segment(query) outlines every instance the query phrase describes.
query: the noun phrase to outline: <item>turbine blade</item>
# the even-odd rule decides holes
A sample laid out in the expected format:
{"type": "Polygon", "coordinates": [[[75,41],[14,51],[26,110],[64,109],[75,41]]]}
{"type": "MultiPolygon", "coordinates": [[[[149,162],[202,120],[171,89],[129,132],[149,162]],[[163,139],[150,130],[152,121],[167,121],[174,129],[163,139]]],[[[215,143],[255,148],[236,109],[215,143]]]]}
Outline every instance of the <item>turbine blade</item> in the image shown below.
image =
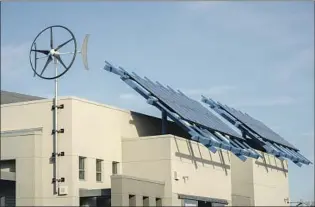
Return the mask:
{"type": "Polygon", "coordinates": [[[53,34],[52,27],[50,27],[50,44],[52,50],[53,48],[53,34]]]}
{"type": "Polygon", "coordinates": [[[52,55],[49,55],[44,67],[40,75],[42,75],[46,69],[49,63],[53,60],[51,56],[52,55]]]}
{"type": "Polygon", "coordinates": [[[48,50],[41,50],[34,49],[30,50],[33,52],[37,52],[47,55],[51,52],[48,50]]]}
{"type": "Polygon", "coordinates": [[[55,54],[54,57],[62,64],[65,69],[67,69],[67,68],[61,58],[59,54],[55,54]]]}
{"type": "Polygon", "coordinates": [[[56,46],[58,47],[54,50],[57,51],[61,48],[67,44],[74,39],[72,38],[67,41],[63,43],[58,46],[56,46]]]}

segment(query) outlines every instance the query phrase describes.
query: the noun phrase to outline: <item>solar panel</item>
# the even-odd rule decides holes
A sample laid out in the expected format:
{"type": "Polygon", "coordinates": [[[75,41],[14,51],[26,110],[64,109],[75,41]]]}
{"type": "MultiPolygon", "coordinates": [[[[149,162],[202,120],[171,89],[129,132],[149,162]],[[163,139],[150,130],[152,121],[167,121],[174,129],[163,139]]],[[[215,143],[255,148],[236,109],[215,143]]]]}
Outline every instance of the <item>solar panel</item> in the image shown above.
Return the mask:
{"type": "MultiPolygon", "coordinates": [[[[142,78],[135,74],[131,74],[121,68],[116,68],[107,62],[104,69],[115,74],[119,75],[122,80],[146,99],[148,103],[158,108],[162,113],[162,118],[168,117],[189,134],[190,134],[192,140],[199,142],[205,146],[214,153],[218,150],[216,148],[228,150],[235,154],[240,160],[245,161],[249,157],[256,159],[260,156],[255,152],[246,144],[244,139],[226,125],[218,118],[198,102],[186,96],[179,91],[177,92],[169,87],[165,87],[158,82],[154,83],[147,78],[142,78]]],[[[163,126],[161,131],[165,130],[163,126]]]]}
{"type": "Polygon", "coordinates": [[[243,123],[253,130],[262,137],[273,142],[275,142],[291,148],[293,149],[297,149],[295,147],[283,138],[268,127],[261,122],[253,118],[247,114],[245,114],[239,111],[225,105],[219,104],[222,108],[243,123]]]}
{"type": "MultiPolygon", "coordinates": [[[[116,68],[107,62],[104,69],[115,74],[119,75],[122,80],[146,99],[148,103],[158,108],[162,113],[164,118],[169,117],[189,134],[193,140],[202,144],[214,153],[217,151],[216,147],[230,151],[235,154],[238,158],[244,161],[249,157],[256,159],[262,156],[246,143],[249,140],[242,137],[226,125],[218,118],[195,100],[189,98],[179,91],[177,92],[168,86],[167,88],[158,82],[154,83],[147,78],[144,79],[135,74],[130,74],[121,68],[116,68]],[[225,137],[229,134],[229,138],[225,137]]],[[[294,148],[289,145],[282,144],[286,141],[266,126],[261,122],[253,118],[248,115],[229,107],[220,105],[222,109],[218,110],[218,104],[209,99],[208,101],[202,100],[211,106],[211,108],[215,107],[215,111],[220,110],[219,114],[242,131],[245,128],[238,128],[242,125],[246,124],[248,128],[260,129],[261,134],[271,134],[278,137],[282,145],[278,146],[273,139],[271,143],[254,136],[254,140],[260,140],[266,150],[283,161],[283,156],[290,159],[300,167],[301,163],[310,164],[310,161],[296,151],[288,148],[294,148]],[[221,110],[227,113],[234,118],[229,117],[221,113],[221,110]]],[[[259,134],[260,137],[267,138],[259,134]]]]}
{"type": "Polygon", "coordinates": [[[164,103],[171,109],[173,110],[186,120],[193,122],[197,124],[222,133],[241,139],[243,139],[240,134],[233,130],[229,127],[222,121],[214,115],[208,110],[200,103],[191,99],[188,97],[180,93],[173,90],[168,89],[157,83],[153,83],[151,80],[141,78],[137,74],[133,73],[132,78],[139,84],[143,87],[147,89],[155,96],[164,103]]]}
{"type": "MultiPolygon", "coordinates": [[[[287,158],[300,167],[302,166],[301,162],[302,163],[307,165],[313,163],[299,153],[297,149],[261,122],[253,118],[247,114],[242,112],[235,109],[214,101],[203,96],[202,97],[202,101],[207,104],[215,111],[223,117],[232,124],[238,128],[243,132],[247,132],[251,139],[262,146],[268,153],[272,154],[282,161],[285,158],[287,158]],[[265,136],[269,136],[273,138],[265,137],[265,136]]],[[[242,148],[246,147],[249,152],[251,149],[246,142],[241,143],[237,140],[234,141],[239,144],[242,148]]]]}

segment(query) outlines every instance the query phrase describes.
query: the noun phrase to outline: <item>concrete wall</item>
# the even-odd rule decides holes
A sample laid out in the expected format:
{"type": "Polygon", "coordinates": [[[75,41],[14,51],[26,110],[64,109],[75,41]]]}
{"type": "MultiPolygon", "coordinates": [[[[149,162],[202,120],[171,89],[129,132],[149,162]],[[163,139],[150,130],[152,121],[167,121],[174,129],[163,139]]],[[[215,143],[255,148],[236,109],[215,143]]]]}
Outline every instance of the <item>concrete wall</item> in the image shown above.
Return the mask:
{"type": "Polygon", "coordinates": [[[112,185],[111,194],[111,206],[129,206],[129,199],[134,199],[134,206],[156,206],[156,198],[162,198],[164,195],[164,183],[162,182],[154,181],[141,178],[134,177],[123,175],[112,175],[111,178],[111,187],[112,185]],[[134,198],[129,198],[130,194],[134,196],[134,198]],[[142,201],[145,196],[147,199],[146,201],[142,201]]]}
{"type": "Polygon", "coordinates": [[[16,205],[41,205],[43,201],[42,199],[43,195],[42,187],[48,184],[45,182],[44,178],[46,174],[47,170],[41,167],[49,160],[41,157],[41,151],[42,132],[40,128],[36,129],[30,130],[28,132],[22,131],[12,131],[9,133],[5,133],[1,134],[1,160],[15,160],[16,182],[16,205]]]}
{"type": "Polygon", "coordinates": [[[264,157],[257,160],[250,158],[245,162],[240,161],[238,158],[233,155],[232,158],[232,205],[237,206],[289,206],[284,199],[289,198],[289,192],[288,169],[287,161],[281,161],[277,158],[269,154],[258,151],[256,151],[264,157]]]}
{"type": "Polygon", "coordinates": [[[139,138],[129,139],[123,139],[122,147],[123,163],[123,171],[124,175],[139,177],[152,180],[163,182],[165,183],[165,187],[163,199],[163,205],[171,205],[172,203],[171,179],[170,173],[171,175],[170,137],[173,136],[165,135],[163,136],[143,137],[139,138]]]}
{"type": "Polygon", "coordinates": [[[288,169],[288,165],[287,161],[282,161],[271,155],[266,153],[261,153],[265,158],[253,161],[253,176],[254,190],[255,206],[289,206],[284,199],[289,198],[289,190],[288,169]]]}
{"type": "MultiPolygon", "coordinates": [[[[24,131],[41,128],[40,137],[33,137],[26,138],[26,135],[22,133],[23,141],[19,136],[3,142],[2,147],[2,155],[1,159],[16,159],[16,163],[17,191],[23,194],[24,190],[28,197],[23,197],[24,200],[17,201],[18,204],[25,205],[32,205],[36,202],[39,205],[79,205],[79,189],[83,188],[87,189],[110,188],[111,184],[110,177],[112,173],[112,161],[122,162],[121,145],[121,139],[147,135],[158,134],[160,130],[160,125],[158,119],[150,117],[81,99],[70,97],[61,97],[58,104],[64,104],[64,109],[58,110],[58,128],[64,128],[65,132],[58,135],[58,152],[65,151],[65,156],[58,158],[58,170],[59,178],[64,177],[66,181],[59,186],[68,186],[68,195],[62,196],[57,196],[53,194],[53,186],[52,182],[53,174],[53,165],[50,159],[53,151],[53,135],[52,137],[53,121],[52,100],[45,100],[15,103],[1,105],[1,128],[2,132],[13,130],[18,131],[24,131]],[[33,172],[40,173],[36,178],[41,184],[33,188],[27,189],[22,186],[22,182],[31,182],[29,178],[24,176],[24,167],[30,170],[31,175],[33,172]],[[78,164],[79,156],[86,156],[86,180],[80,181],[78,175],[78,164]],[[102,182],[96,182],[96,159],[103,159],[103,169],[102,182]],[[27,157],[34,164],[29,165],[19,160],[21,156],[27,157]],[[35,189],[39,194],[35,195],[35,189]],[[26,155],[22,153],[31,153],[26,155]]],[[[1,135],[1,140],[6,139],[1,135]]],[[[123,173],[121,168],[119,173],[123,173]]]]}
{"type": "Polygon", "coordinates": [[[110,176],[112,173],[112,162],[114,161],[121,162],[121,120],[125,114],[123,111],[85,101],[74,99],[72,103],[72,129],[73,133],[72,142],[72,154],[74,155],[73,166],[73,170],[75,173],[73,177],[73,182],[75,186],[75,189],[83,188],[87,189],[110,188],[111,184],[110,176]],[[86,157],[85,162],[85,180],[79,180],[79,156],[86,157]],[[103,160],[102,172],[102,182],[96,181],[96,159],[100,159],[103,160]]]}
{"type": "Polygon", "coordinates": [[[133,113],[112,107],[92,102],[79,99],[73,99],[72,104],[72,153],[74,157],[73,164],[73,171],[75,172],[73,180],[76,189],[83,188],[87,189],[106,188],[111,188],[112,162],[119,162],[119,174],[123,174],[123,168],[121,167],[122,157],[122,146],[121,142],[122,138],[132,138],[142,135],[158,133],[159,126],[152,125],[152,118],[145,116],[137,116],[133,113]],[[86,157],[86,179],[83,181],[79,180],[78,175],[78,157],[81,156],[86,157]],[[103,171],[102,182],[96,182],[96,159],[103,159],[103,171]]]}
{"type": "Polygon", "coordinates": [[[254,196],[253,175],[253,160],[252,158],[248,158],[245,162],[242,161],[233,154],[231,156],[231,175],[232,195],[232,205],[235,206],[254,206],[254,196]]]}
{"type": "Polygon", "coordinates": [[[67,181],[63,184],[69,186],[69,194],[66,196],[57,196],[53,194],[53,186],[52,182],[53,174],[53,166],[51,160],[51,154],[53,151],[53,138],[52,134],[53,124],[52,100],[33,101],[29,102],[1,105],[1,131],[4,132],[12,131],[9,136],[8,133],[1,134],[1,159],[16,159],[16,191],[17,205],[72,205],[76,199],[74,196],[71,179],[73,174],[69,165],[71,166],[71,119],[71,99],[64,99],[59,102],[64,104],[65,108],[59,111],[59,127],[65,129],[65,133],[59,135],[59,139],[58,146],[60,147],[59,151],[64,151],[67,155],[58,159],[60,164],[59,175],[65,177],[67,181]]]}
{"type": "Polygon", "coordinates": [[[123,174],[144,178],[165,182],[165,187],[163,201],[163,205],[182,205],[182,201],[178,198],[178,194],[184,194],[209,197],[214,198],[225,199],[231,202],[231,185],[230,162],[228,153],[224,151],[213,154],[205,147],[192,141],[170,135],[165,135],[161,136],[145,137],[134,139],[123,140],[123,174]],[[175,180],[175,172],[178,174],[179,180],[175,180]],[[187,178],[182,176],[189,176],[187,178]]]}
{"type": "Polygon", "coordinates": [[[181,200],[177,199],[177,194],[182,194],[220,199],[224,199],[231,203],[231,182],[230,157],[228,152],[224,150],[219,150],[215,153],[213,153],[203,145],[199,143],[178,137],[172,137],[171,142],[171,171],[172,183],[173,205],[181,205],[181,200]],[[175,171],[179,179],[180,180],[175,180],[175,171]]]}
{"type": "MultiPolygon", "coordinates": [[[[201,144],[170,135],[152,136],[160,133],[161,124],[158,119],[80,99],[66,97],[59,100],[59,104],[64,104],[64,109],[58,110],[58,128],[65,128],[65,133],[58,135],[58,152],[64,151],[66,156],[58,158],[59,167],[58,171],[59,177],[65,177],[65,182],[59,185],[68,186],[68,195],[62,196],[53,195],[53,166],[50,159],[53,151],[53,137],[51,132],[53,128],[53,121],[52,100],[44,100],[1,105],[1,132],[14,131],[11,135],[7,134],[1,134],[1,160],[16,159],[17,205],[79,205],[79,188],[89,189],[111,188],[112,161],[123,163],[118,173],[163,182],[165,182],[163,205],[181,205],[181,201],[177,197],[177,193],[227,199],[230,203],[232,200],[243,205],[247,202],[246,198],[255,198],[249,199],[251,204],[262,205],[285,205],[284,198],[289,197],[287,170],[287,162],[281,163],[268,154],[266,164],[261,160],[257,162],[249,158],[247,162],[243,163],[224,150],[213,154],[201,144]],[[86,178],[83,182],[78,180],[78,156],[86,156],[86,178]],[[96,182],[96,159],[103,159],[103,182],[96,182]],[[178,174],[179,180],[174,179],[175,170],[178,174]],[[248,187],[237,188],[241,183],[248,187]],[[233,166],[231,172],[231,162],[233,166]]],[[[170,124],[169,130],[175,134],[186,134],[170,124]]]]}

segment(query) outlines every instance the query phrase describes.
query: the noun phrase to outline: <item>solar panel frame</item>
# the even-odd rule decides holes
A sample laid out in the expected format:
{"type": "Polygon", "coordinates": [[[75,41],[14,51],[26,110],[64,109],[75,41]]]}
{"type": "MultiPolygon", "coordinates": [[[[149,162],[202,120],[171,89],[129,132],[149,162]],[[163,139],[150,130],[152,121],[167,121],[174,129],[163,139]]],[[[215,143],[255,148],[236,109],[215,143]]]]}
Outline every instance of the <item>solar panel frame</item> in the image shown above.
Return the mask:
{"type": "MultiPolygon", "coordinates": [[[[261,143],[268,153],[272,154],[278,158],[278,159],[283,160],[286,158],[290,159],[293,163],[300,167],[302,166],[302,163],[308,165],[313,163],[310,161],[298,152],[298,150],[293,149],[281,144],[265,139],[260,136],[256,137],[255,134],[256,132],[245,124],[242,121],[231,114],[232,112],[240,114],[243,116],[247,116],[247,118],[251,118],[248,114],[244,114],[240,111],[234,110],[236,109],[231,108],[231,113],[227,112],[227,111],[218,101],[217,103],[212,100],[202,96],[202,101],[207,104],[215,111],[222,116],[231,123],[236,126],[242,131],[245,129],[247,131],[254,136],[250,138],[252,139],[256,139],[261,142],[261,143]],[[243,127],[239,128],[240,124],[243,127]]],[[[246,145],[250,151],[251,147],[246,142],[243,142],[244,145],[240,145],[243,149],[246,145]]],[[[254,155],[261,157],[259,154],[252,151],[254,155]]],[[[234,139],[234,142],[235,140],[238,144],[238,140],[234,139]]],[[[266,127],[261,121],[260,123],[266,127]]],[[[228,108],[228,106],[225,107],[228,108]]]]}
{"type": "Polygon", "coordinates": [[[297,150],[294,146],[287,141],[271,129],[261,122],[253,118],[247,114],[245,114],[232,108],[227,106],[220,103],[218,103],[224,110],[250,128],[254,131],[261,137],[269,141],[271,141],[288,147],[297,150]]]}
{"type": "Polygon", "coordinates": [[[174,91],[172,95],[170,90],[163,87],[163,90],[160,84],[155,84],[151,81],[146,80],[142,78],[135,73],[132,73],[132,78],[139,84],[143,87],[146,88],[170,109],[171,109],[177,113],[183,118],[192,122],[198,125],[208,128],[212,130],[218,131],[224,134],[243,140],[244,138],[235,131],[228,126],[222,121],[214,115],[202,105],[198,102],[191,99],[186,96],[174,91]],[[177,100],[174,99],[176,96],[177,100]]]}
{"type": "MultiPolygon", "coordinates": [[[[203,106],[198,102],[189,98],[180,91],[178,93],[169,87],[166,90],[160,83],[158,88],[153,82],[148,79],[146,81],[139,77],[138,81],[123,69],[122,68],[118,69],[112,66],[112,65],[105,61],[106,65],[104,69],[120,76],[122,80],[147,99],[148,103],[154,105],[164,113],[165,111],[170,118],[186,130],[190,134],[192,139],[200,143],[204,142],[204,145],[210,150],[215,153],[216,149],[213,146],[229,150],[232,152],[243,161],[247,160],[245,156],[256,158],[259,154],[252,150],[252,149],[246,142],[242,142],[244,145],[240,144],[236,138],[240,138],[244,141],[244,138],[237,136],[230,135],[225,132],[222,133],[231,136],[229,140],[228,144],[223,144],[227,141],[222,139],[222,136],[216,136],[206,129],[199,128],[193,124],[189,123],[189,121],[195,123],[189,119],[185,120],[176,113],[177,111],[173,109],[171,104],[167,105],[154,94],[154,89],[159,90],[163,89],[164,92],[162,96],[167,97],[165,101],[167,102],[167,98],[171,98],[175,103],[176,107],[183,108],[183,107],[177,105],[173,98],[176,97],[177,101],[179,96],[187,98],[188,104],[198,103],[202,108],[203,106]],[[137,86],[138,85],[145,89],[147,92],[137,86]],[[202,129],[207,134],[201,133],[202,129]],[[243,148],[245,144],[248,148],[243,148]],[[150,84],[146,84],[146,88],[145,85],[148,81],[150,84]],[[250,150],[254,153],[249,153],[250,150]],[[151,84],[151,87],[147,86],[151,84]],[[139,79],[141,83],[139,83],[139,79]]],[[[310,164],[311,162],[298,152],[298,150],[282,144],[279,146],[273,140],[265,139],[275,143],[273,144],[263,140],[264,136],[256,137],[256,138],[267,145],[270,149],[279,159],[283,160],[283,156],[292,158],[295,164],[301,166],[300,162],[306,164],[310,164]]],[[[258,127],[265,128],[265,132],[273,133],[277,135],[285,141],[282,137],[273,131],[261,122],[251,117],[247,114],[245,114],[232,108],[233,111],[228,112],[229,106],[224,107],[220,103],[220,107],[229,114],[238,120],[238,122],[248,121],[248,124],[256,123],[258,127]],[[236,117],[236,113],[245,120],[242,121],[236,117]]],[[[219,120],[223,126],[229,127],[220,120],[219,120]]],[[[243,123],[246,127],[255,132],[255,131],[243,123]]],[[[220,132],[220,130],[212,129],[217,131],[220,132]]],[[[212,113],[212,117],[216,117],[212,113]]],[[[191,111],[185,110],[189,113],[191,111]]],[[[193,107],[189,109],[195,108],[193,107]]]]}
{"type": "MultiPolygon", "coordinates": [[[[249,153],[249,148],[245,148],[242,146],[233,144],[232,139],[237,140],[243,141],[246,139],[225,135],[221,135],[227,133],[222,133],[217,130],[210,130],[205,126],[201,126],[189,120],[186,120],[182,117],[172,108],[168,106],[157,97],[152,91],[157,90],[164,90],[163,96],[167,98],[172,97],[172,98],[166,100],[172,100],[175,104],[179,102],[184,98],[186,102],[190,102],[186,105],[190,110],[195,107],[190,105],[198,104],[202,106],[199,102],[189,98],[179,91],[177,92],[168,86],[168,89],[163,86],[164,85],[157,83],[161,87],[156,89],[156,85],[148,79],[146,81],[141,78],[137,81],[135,79],[131,74],[127,72],[122,68],[115,68],[110,63],[106,62],[104,69],[115,74],[120,76],[120,79],[136,91],[143,97],[147,100],[147,103],[156,107],[164,114],[165,114],[190,135],[192,140],[199,142],[205,146],[214,153],[216,152],[218,148],[224,149],[230,151],[243,161],[247,159],[246,157],[251,157],[257,159],[257,155],[254,153],[249,153]],[[229,141],[222,140],[222,137],[227,138],[225,139],[229,141]]],[[[204,109],[209,113],[210,113],[205,107],[204,109]]]]}

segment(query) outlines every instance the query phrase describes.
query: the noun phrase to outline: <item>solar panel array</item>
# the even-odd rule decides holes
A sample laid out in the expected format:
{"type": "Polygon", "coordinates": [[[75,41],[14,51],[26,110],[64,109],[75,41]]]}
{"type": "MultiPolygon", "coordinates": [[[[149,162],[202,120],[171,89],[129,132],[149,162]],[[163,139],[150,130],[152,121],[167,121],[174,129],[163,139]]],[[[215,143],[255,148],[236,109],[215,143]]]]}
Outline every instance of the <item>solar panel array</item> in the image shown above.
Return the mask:
{"type": "MultiPolygon", "coordinates": [[[[179,91],[177,92],[169,87],[165,87],[158,82],[154,83],[147,78],[140,78],[136,73],[131,74],[121,68],[116,68],[106,62],[104,69],[120,76],[123,81],[135,90],[146,99],[147,99],[148,103],[155,106],[170,118],[190,135],[192,140],[199,142],[205,146],[214,153],[218,150],[216,148],[228,150],[235,154],[239,158],[244,161],[249,157],[256,159],[262,156],[246,143],[249,140],[242,137],[235,131],[218,118],[197,101],[189,98],[179,91]],[[230,138],[223,136],[224,134],[230,136],[230,138]]],[[[257,129],[269,136],[272,134],[274,136],[278,135],[270,129],[272,132],[262,123],[254,119],[247,115],[226,106],[220,108],[221,112],[228,113],[241,122],[247,123],[247,127],[253,130],[257,129]]],[[[265,147],[266,151],[276,156],[280,159],[283,159],[283,156],[290,159],[300,167],[301,163],[308,164],[311,162],[295,151],[277,145],[276,143],[272,144],[265,142],[269,147],[265,147]]],[[[209,102],[205,102],[211,105],[216,105],[216,112],[219,110],[218,105],[212,101],[209,102]]],[[[236,122],[225,117],[231,124],[236,124],[236,122]]],[[[282,140],[282,146],[285,140],[282,140]]],[[[242,131],[239,126],[236,126],[242,131]]]]}
{"type": "Polygon", "coordinates": [[[295,147],[283,138],[261,122],[253,118],[247,114],[242,113],[242,112],[228,106],[220,104],[220,105],[223,109],[242,122],[257,133],[261,137],[271,141],[274,142],[278,143],[291,148],[296,149],[295,147]]]}
{"type": "Polygon", "coordinates": [[[300,167],[304,164],[308,165],[313,163],[299,153],[297,149],[261,122],[255,119],[250,116],[232,108],[214,101],[212,99],[202,96],[202,102],[206,103],[212,109],[219,114],[224,118],[243,132],[249,133],[250,139],[263,147],[268,153],[272,154],[280,160],[284,160],[284,158],[287,158],[300,167]],[[278,138],[271,137],[267,138],[259,134],[263,134],[266,136],[274,136],[278,138]],[[256,137],[255,134],[259,136],[260,137],[256,137]]]}
{"type": "Polygon", "coordinates": [[[222,121],[214,115],[200,103],[186,96],[182,93],[175,91],[169,87],[167,88],[158,83],[154,83],[147,78],[143,79],[136,74],[134,72],[132,77],[133,77],[136,82],[148,90],[156,97],[165,104],[171,109],[177,113],[186,120],[190,121],[208,128],[237,138],[243,139],[240,134],[239,134],[228,126],[222,121]]]}

